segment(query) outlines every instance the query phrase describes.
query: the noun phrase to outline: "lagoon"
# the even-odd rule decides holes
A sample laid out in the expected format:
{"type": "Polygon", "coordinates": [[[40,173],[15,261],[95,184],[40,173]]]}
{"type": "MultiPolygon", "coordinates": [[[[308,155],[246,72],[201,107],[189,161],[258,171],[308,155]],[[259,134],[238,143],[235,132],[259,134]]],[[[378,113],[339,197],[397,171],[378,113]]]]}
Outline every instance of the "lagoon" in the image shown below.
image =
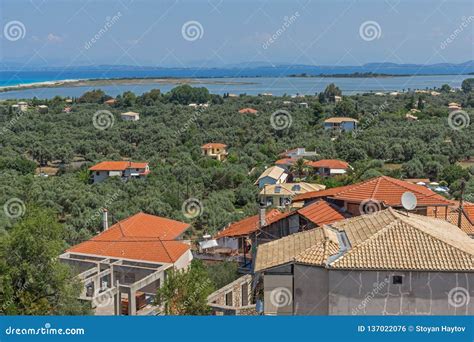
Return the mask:
{"type": "MultiPolygon", "coordinates": [[[[256,95],[263,93],[270,93],[277,96],[286,94],[291,95],[299,94],[306,95],[313,95],[324,90],[328,84],[335,83],[342,91],[344,95],[351,95],[359,93],[376,92],[386,92],[433,88],[446,84],[459,89],[463,80],[473,76],[467,75],[418,75],[413,76],[376,77],[366,78],[320,77],[233,77],[193,79],[193,86],[202,86],[208,88],[211,93],[220,94],[228,93],[256,95]]],[[[167,82],[166,80],[158,83],[134,84],[133,81],[126,84],[107,85],[99,86],[69,86],[36,88],[32,89],[16,90],[0,93],[0,99],[38,98],[43,99],[52,98],[57,95],[62,96],[76,97],[80,96],[85,92],[97,88],[104,90],[108,95],[115,96],[130,90],[138,95],[158,87],[163,92],[167,92],[177,85],[178,81],[174,79],[167,82]]],[[[36,80],[30,79],[31,83],[48,80],[36,80]]],[[[185,78],[181,82],[186,83],[185,78]]]]}

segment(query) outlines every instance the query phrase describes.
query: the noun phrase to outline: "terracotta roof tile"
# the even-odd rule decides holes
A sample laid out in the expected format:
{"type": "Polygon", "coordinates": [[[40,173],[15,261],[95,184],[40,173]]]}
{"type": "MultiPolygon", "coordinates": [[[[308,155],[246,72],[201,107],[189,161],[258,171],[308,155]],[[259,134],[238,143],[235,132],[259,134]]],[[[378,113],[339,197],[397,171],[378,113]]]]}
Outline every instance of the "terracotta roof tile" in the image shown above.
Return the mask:
{"type": "Polygon", "coordinates": [[[320,200],[296,211],[310,221],[319,226],[339,221],[344,219],[345,217],[324,200],[320,200]]]}
{"type": "Polygon", "coordinates": [[[324,121],[326,123],[335,123],[350,122],[354,122],[358,123],[359,121],[355,119],[347,117],[331,117],[333,118],[329,118],[324,121]]]}
{"type": "Polygon", "coordinates": [[[349,164],[347,162],[339,160],[333,159],[323,159],[323,160],[308,162],[307,165],[316,168],[320,168],[339,169],[347,169],[349,168],[349,164]]]}
{"type": "Polygon", "coordinates": [[[239,113],[244,114],[256,114],[258,111],[256,109],[250,108],[244,108],[239,110],[239,113]]]}
{"type": "Polygon", "coordinates": [[[184,243],[176,241],[167,241],[151,240],[147,241],[139,240],[135,241],[131,240],[127,241],[108,241],[88,240],[71,248],[67,251],[72,253],[87,254],[110,257],[153,262],[174,263],[185,253],[190,249],[190,246],[184,243]]]}
{"type": "Polygon", "coordinates": [[[127,169],[128,168],[146,168],[148,165],[148,163],[124,161],[103,161],[89,168],[90,171],[117,171],[121,170],[122,171],[127,169]]]}
{"type": "Polygon", "coordinates": [[[155,262],[174,262],[185,252],[189,249],[189,246],[174,239],[180,236],[189,226],[189,224],[169,219],[143,213],[138,213],[113,225],[103,232],[87,241],[72,247],[68,251],[70,252],[99,255],[111,257],[119,257],[128,259],[154,261],[155,262]]]}
{"type": "MultiPolygon", "coordinates": [[[[259,214],[252,216],[248,217],[241,220],[233,223],[216,234],[216,238],[245,236],[250,234],[258,230],[259,226],[259,214]]],[[[280,219],[290,213],[282,213],[276,209],[272,209],[266,213],[266,224],[270,224],[280,219]]]]}
{"type": "Polygon", "coordinates": [[[200,147],[205,149],[209,148],[226,148],[227,146],[226,144],[220,143],[207,143],[203,145],[200,147]]]}
{"type": "Polygon", "coordinates": [[[467,202],[469,203],[464,203],[463,208],[463,210],[466,216],[470,221],[473,225],[474,223],[474,203],[471,203],[467,202]]]}
{"type": "MultiPolygon", "coordinates": [[[[466,234],[474,236],[474,204],[467,202],[463,204],[463,211],[461,217],[461,228],[466,234]]],[[[459,214],[459,207],[455,207],[448,213],[447,218],[448,222],[458,226],[459,214]]]]}
{"type": "Polygon", "coordinates": [[[336,229],[346,233],[350,243],[350,250],[331,263],[329,267],[349,269],[400,270],[435,271],[474,271],[474,240],[470,238],[463,232],[455,226],[443,220],[412,214],[406,215],[389,208],[389,209],[371,214],[349,219],[332,225],[336,229]]]}
{"type": "Polygon", "coordinates": [[[379,270],[434,271],[470,272],[474,271],[474,241],[454,225],[442,220],[429,217],[412,214],[407,215],[389,208],[369,215],[365,215],[337,222],[331,225],[291,235],[259,246],[257,252],[255,271],[262,270],[292,262],[297,262],[330,268],[348,269],[379,270]],[[340,240],[344,241],[343,236],[347,236],[348,242],[345,246],[340,246],[337,234],[342,234],[340,240]],[[335,260],[330,260],[328,256],[334,256],[335,260]]]}
{"type": "Polygon", "coordinates": [[[295,261],[308,264],[317,265],[324,265],[328,257],[339,252],[339,247],[337,237],[326,229],[322,228],[318,228],[293,234],[258,246],[254,271],[259,271],[288,263],[295,261]]]}
{"type": "Polygon", "coordinates": [[[293,201],[298,201],[324,197],[327,197],[345,201],[359,203],[368,200],[373,200],[378,201],[387,206],[401,206],[401,196],[406,192],[411,192],[416,196],[418,206],[435,206],[433,205],[448,206],[452,203],[440,195],[423,186],[414,184],[386,176],[381,176],[360,183],[316,192],[309,192],[295,197],[293,201]]]}

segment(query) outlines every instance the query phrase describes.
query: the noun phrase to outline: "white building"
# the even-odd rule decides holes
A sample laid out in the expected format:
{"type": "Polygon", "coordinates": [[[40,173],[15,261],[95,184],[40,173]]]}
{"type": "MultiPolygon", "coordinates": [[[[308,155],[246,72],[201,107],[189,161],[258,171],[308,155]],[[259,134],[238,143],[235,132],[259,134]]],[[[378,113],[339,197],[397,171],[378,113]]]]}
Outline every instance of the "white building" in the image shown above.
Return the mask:
{"type": "Polygon", "coordinates": [[[148,163],[141,163],[126,161],[104,161],[93,166],[89,169],[92,173],[92,179],[94,184],[98,183],[103,181],[109,177],[120,177],[124,179],[135,178],[139,178],[148,175],[150,171],[148,163]]]}
{"type": "Polygon", "coordinates": [[[139,119],[139,113],[129,111],[129,112],[122,113],[121,116],[122,120],[127,121],[138,121],[139,119]]]}

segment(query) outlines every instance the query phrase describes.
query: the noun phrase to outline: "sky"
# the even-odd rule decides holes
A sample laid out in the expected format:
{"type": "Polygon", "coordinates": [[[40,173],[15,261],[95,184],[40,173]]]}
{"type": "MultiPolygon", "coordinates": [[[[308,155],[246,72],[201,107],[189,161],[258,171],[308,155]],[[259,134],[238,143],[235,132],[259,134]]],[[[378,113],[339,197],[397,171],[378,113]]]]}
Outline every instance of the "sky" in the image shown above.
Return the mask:
{"type": "Polygon", "coordinates": [[[419,64],[460,63],[474,59],[474,0],[433,0],[313,1],[309,0],[277,1],[196,0],[192,1],[104,0],[1,0],[0,5],[1,20],[0,61],[5,64],[61,66],[95,65],[99,64],[171,67],[217,67],[244,63],[330,65],[360,65],[373,62],[413,63],[419,64]]]}

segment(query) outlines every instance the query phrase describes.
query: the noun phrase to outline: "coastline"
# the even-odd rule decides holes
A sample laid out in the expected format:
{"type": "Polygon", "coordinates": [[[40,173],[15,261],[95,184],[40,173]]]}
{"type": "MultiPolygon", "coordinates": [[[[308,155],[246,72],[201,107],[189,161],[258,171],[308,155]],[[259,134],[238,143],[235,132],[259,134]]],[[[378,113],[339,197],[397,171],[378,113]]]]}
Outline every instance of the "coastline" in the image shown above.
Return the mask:
{"type": "Polygon", "coordinates": [[[108,79],[72,79],[53,81],[46,81],[6,86],[0,86],[0,93],[5,92],[23,90],[42,88],[59,88],[66,87],[64,88],[77,87],[87,87],[119,85],[135,85],[158,84],[174,84],[178,85],[183,84],[200,84],[202,83],[222,85],[244,85],[257,84],[254,82],[221,81],[204,78],[110,78],[108,79]]]}

